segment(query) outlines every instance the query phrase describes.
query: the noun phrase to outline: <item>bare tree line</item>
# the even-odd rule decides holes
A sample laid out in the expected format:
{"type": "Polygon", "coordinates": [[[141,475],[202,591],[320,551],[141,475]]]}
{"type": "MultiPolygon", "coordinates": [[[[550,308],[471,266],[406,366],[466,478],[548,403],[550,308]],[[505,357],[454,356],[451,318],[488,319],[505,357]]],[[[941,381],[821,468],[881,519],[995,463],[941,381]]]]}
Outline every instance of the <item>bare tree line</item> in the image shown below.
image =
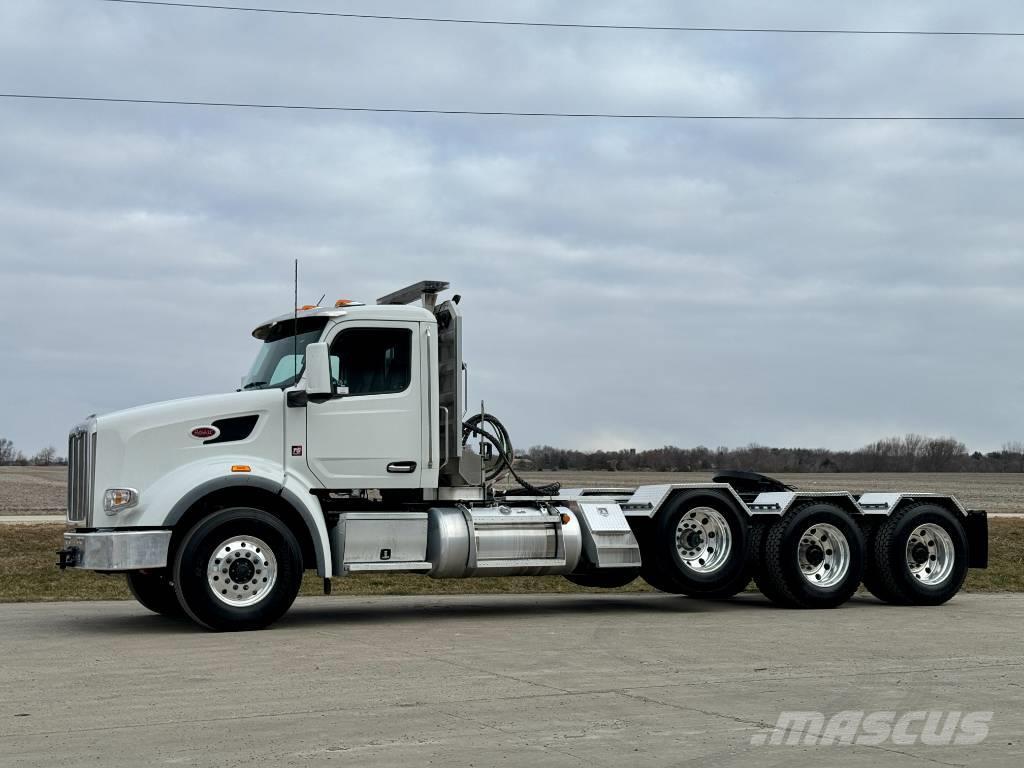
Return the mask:
{"type": "Polygon", "coordinates": [[[26,457],[22,451],[16,449],[13,441],[5,438],[0,438],[0,466],[41,466],[62,465],[67,463],[66,459],[58,455],[56,450],[52,445],[44,448],[30,457],[26,457]]]}
{"type": "MultiPolygon", "coordinates": [[[[916,434],[908,434],[901,437],[884,438],[855,451],[836,451],[827,449],[777,448],[753,444],[738,448],[698,446],[694,448],[667,447],[645,450],[593,451],[589,452],[536,445],[517,457],[517,468],[537,470],[658,471],[670,472],[739,469],[771,473],[833,472],[1024,472],[1024,441],[1006,442],[1001,450],[985,453],[968,451],[965,444],[951,437],[934,438],[916,434]]],[[[68,462],[50,445],[28,458],[10,439],[0,438],[0,466],[40,466],[63,465],[68,462]]]]}
{"type": "Polygon", "coordinates": [[[589,452],[555,448],[550,446],[536,446],[521,454],[516,464],[524,469],[543,470],[653,471],[675,472],[738,469],[765,473],[914,472],[1024,472],[1024,441],[1006,442],[1000,451],[984,452],[969,452],[965,444],[951,437],[934,438],[916,434],[882,439],[855,451],[799,448],[777,448],[753,444],[739,448],[717,447],[682,448],[671,446],[648,450],[593,451],[589,452]]]}

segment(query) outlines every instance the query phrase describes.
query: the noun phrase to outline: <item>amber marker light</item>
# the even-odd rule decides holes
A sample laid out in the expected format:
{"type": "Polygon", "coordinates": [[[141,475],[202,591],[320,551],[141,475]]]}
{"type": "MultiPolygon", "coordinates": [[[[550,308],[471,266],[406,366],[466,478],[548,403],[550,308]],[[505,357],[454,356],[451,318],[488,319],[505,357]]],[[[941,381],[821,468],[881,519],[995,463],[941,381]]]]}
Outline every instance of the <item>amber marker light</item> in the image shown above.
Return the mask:
{"type": "Polygon", "coordinates": [[[252,468],[248,465],[231,465],[231,472],[250,472],[252,468]]]}

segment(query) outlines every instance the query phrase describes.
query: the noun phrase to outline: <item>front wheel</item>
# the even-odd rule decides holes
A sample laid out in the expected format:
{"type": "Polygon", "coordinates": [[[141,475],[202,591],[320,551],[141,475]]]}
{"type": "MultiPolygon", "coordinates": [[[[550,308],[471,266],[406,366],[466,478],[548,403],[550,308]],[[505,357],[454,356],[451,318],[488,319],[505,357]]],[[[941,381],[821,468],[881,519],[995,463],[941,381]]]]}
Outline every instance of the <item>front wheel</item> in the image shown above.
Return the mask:
{"type": "Polygon", "coordinates": [[[301,550],[296,538],[283,522],[265,511],[253,508],[233,508],[221,510],[201,521],[188,532],[178,549],[174,567],[174,581],[178,598],[188,615],[199,624],[216,631],[261,629],[274,622],[288,610],[298,593],[303,573],[301,550]]]}
{"type": "Polygon", "coordinates": [[[157,571],[131,571],[126,574],[129,591],[142,606],[155,613],[170,617],[184,617],[184,611],[178,599],[173,585],[166,570],[157,571]]]}

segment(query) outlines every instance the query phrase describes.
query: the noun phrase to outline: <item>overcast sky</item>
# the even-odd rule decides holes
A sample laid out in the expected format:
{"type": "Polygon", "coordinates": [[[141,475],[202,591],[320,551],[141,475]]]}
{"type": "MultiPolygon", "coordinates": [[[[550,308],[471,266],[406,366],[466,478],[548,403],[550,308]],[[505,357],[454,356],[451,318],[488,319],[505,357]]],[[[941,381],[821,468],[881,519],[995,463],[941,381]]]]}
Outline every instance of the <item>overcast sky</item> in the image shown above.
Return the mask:
{"type": "MultiPolygon", "coordinates": [[[[52,442],[63,454],[68,428],[86,415],[153,401],[236,388],[259,344],[248,335],[261,320],[290,310],[292,259],[301,259],[300,300],[376,297],[419,279],[449,280],[463,296],[472,399],[485,398],[521,447],[542,443],[584,448],[765,444],[851,448],[903,431],[953,435],[984,451],[1024,436],[1024,123],[850,123],[660,122],[341,114],[0,100],[0,432],[28,453],[52,442]]],[[[694,34],[417,24],[146,7],[82,0],[5,0],[0,6],[0,91],[119,97],[454,109],[775,114],[1024,114],[1024,39],[694,34]]],[[[598,23],[1024,30],[1024,6],[1016,2],[802,2],[542,1],[260,0],[265,7],[598,23]]]]}

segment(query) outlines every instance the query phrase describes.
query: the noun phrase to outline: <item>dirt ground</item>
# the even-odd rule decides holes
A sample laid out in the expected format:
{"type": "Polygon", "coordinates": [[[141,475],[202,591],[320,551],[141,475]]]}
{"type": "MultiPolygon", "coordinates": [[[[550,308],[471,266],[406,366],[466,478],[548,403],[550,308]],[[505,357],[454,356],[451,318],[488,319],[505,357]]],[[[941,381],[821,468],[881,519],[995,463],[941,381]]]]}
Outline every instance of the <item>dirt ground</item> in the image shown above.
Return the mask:
{"type": "MultiPolygon", "coordinates": [[[[969,508],[986,510],[990,512],[1024,512],[1024,474],[1012,473],[997,474],[943,473],[881,474],[796,474],[779,476],[783,481],[802,489],[865,491],[908,490],[912,491],[953,493],[969,508]]],[[[66,467],[0,467],[0,514],[57,514],[66,511],[66,467]]],[[[543,472],[525,474],[526,479],[536,482],[558,481],[565,487],[621,487],[670,482],[703,482],[712,480],[713,473],[601,472],[543,472]]]]}
{"type": "MultiPolygon", "coordinates": [[[[777,474],[779,479],[799,489],[860,492],[873,491],[906,491],[952,493],[968,508],[1004,513],[1024,513],[1024,473],[881,473],[873,474],[833,473],[777,474]]],[[[531,482],[543,483],[558,481],[565,487],[630,487],[638,485],[677,482],[710,482],[714,473],[604,472],[558,471],[524,473],[524,477],[531,482]]]]}
{"type": "Polygon", "coordinates": [[[66,467],[0,467],[0,514],[24,515],[37,514],[63,514],[66,510],[66,467]]]}

